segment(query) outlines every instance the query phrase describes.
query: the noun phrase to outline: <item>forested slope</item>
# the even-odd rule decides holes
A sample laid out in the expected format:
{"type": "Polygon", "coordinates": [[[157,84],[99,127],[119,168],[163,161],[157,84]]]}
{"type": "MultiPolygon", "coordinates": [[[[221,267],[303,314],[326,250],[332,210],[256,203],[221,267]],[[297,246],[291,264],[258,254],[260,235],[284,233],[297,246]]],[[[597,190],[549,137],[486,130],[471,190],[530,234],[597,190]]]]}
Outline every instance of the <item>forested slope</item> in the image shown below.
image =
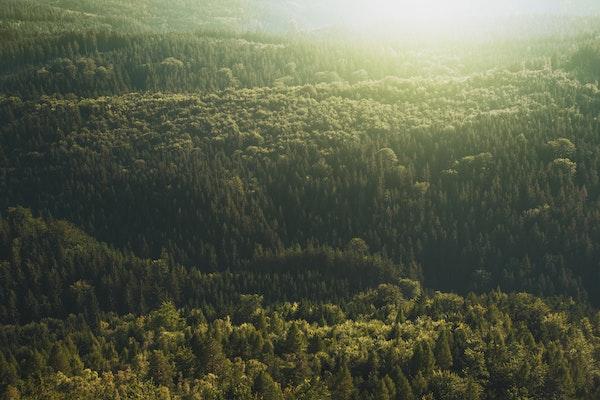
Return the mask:
{"type": "Polygon", "coordinates": [[[422,34],[412,26],[340,27],[342,4],[336,1],[206,0],[114,0],[0,0],[0,395],[7,399],[413,400],[596,399],[600,397],[600,272],[600,54],[598,18],[578,10],[575,16],[501,16],[487,29],[488,18],[468,27],[455,26],[443,37],[422,34]]]}
{"type": "Polygon", "coordinates": [[[19,203],[45,214],[72,220],[95,236],[146,257],[157,257],[164,248],[176,261],[210,270],[238,268],[260,248],[273,250],[311,243],[340,247],[356,236],[364,239],[373,249],[408,267],[429,286],[451,290],[487,290],[499,285],[508,290],[527,290],[544,295],[566,294],[596,303],[596,285],[598,179],[598,88],[581,84],[556,71],[502,72],[475,75],[467,79],[388,79],[377,82],[234,91],[202,95],[134,95],[93,99],[61,99],[49,97],[33,102],[5,96],[0,110],[7,123],[3,128],[3,209],[19,203]]]}
{"type": "Polygon", "coordinates": [[[543,398],[597,398],[600,373],[596,364],[600,331],[600,317],[586,318],[572,301],[548,303],[527,294],[508,295],[498,292],[465,298],[440,292],[424,295],[418,282],[398,278],[396,268],[385,260],[369,255],[362,241],[354,240],[343,250],[322,249],[294,250],[259,257],[243,272],[205,274],[195,269],[178,267],[165,257],[153,261],[140,259],[99,244],[66,222],[33,218],[27,209],[11,209],[0,223],[0,275],[2,279],[0,311],[3,322],[36,321],[22,325],[8,324],[0,326],[0,378],[6,398],[81,399],[114,398],[167,399],[256,399],[345,399],[365,397],[374,399],[417,398],[463,399],[543,398]],[[161,302],[161,298],[172,298],[185,309],[178,311],[172,302],[161,302]]]}
{"type": "Polygon", "coordinates": [[[1,0],[0,5],[2,9],[1,13],[0,26],[4,30],[26,35],[53,33],[64,31],[89,30],[107,30],[136,32],[189,31],[204,29],[245,29],[256,28],[260,17],[261,3],[244,0],[171,0],[168,7],[160,0],[141,0],[133,2],[122,0],[1,0]]]}
{"type": "MultiPolygon", "coordinates": [[[[14,37],[0,44],[0,86],[3,92],[31,98],[54,94],[73,94],[90,97],[140,91],[190,92],[274,86],[278,87],[340,82],[354,83],[393,76],[402,78],[419,77],[437,78],[444,77],[463,78],[473,73],[485,73],[492,67],[517,72],[525,66],[529,69],[538,70],[548,66],[571,66],[572,42],[558,39],[540,39],[534,42],[517,42],[502,49],[502,53],[486,44],[465,48],[454,46],[430,52],[400,43],[374,47],[369,43],[350,44],[330,37],[312,40],[308,37],[281,37],[266,33],[235,34],[218,32],[198,33],[127,33],[99,31],[63,32],[40,41],[37,37],[14,37]]],[[[595,41],[582,39],[586,43],[595,41]]]]}

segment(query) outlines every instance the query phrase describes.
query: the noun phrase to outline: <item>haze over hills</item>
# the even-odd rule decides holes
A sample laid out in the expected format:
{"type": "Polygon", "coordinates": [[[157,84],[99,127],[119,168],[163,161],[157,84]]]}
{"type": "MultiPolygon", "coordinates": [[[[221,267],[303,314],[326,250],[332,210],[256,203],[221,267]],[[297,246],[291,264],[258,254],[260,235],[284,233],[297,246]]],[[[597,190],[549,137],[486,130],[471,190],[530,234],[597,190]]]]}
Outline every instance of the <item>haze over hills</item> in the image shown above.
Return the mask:
{"type": "Polygon", "coordinates": [[[348,29],[354,27],[362,29],[367,25],[371,28],[387,20],[390,24],[399,19],[404,25],[412,19],[430,22],[429,28],[434,28],[443,21],[452,19],[457,26],[457,20],[486,18],[507,21],[507,17],[534,15],[551,15],[565,17],[586,17],[599,16],[600,6],[595,0],[538,0],[494,2],[467,0],[451,2],[428,1],[350,0],[301,1],[281,0],[172,0],[166,8],[163,0],[141,0],[134,3],[126,0],[84,0],[80,1],[60,0],[2,0],[2,27],[16,29],[20,27],[33,32],[42,27],[53,30],[68,30],[78,23],[85,24],[88,29],[112,29],[127,31],[154,31],[163,32],[232,29],[240,31],[267,31],[278,32],[309,31],[335,27],[348,29]],[[27,10],[36,10],[36,14],[27,16],[27,10]]]}
{"type": "Polygon", "coordinates": [[[600,91],[600,5],[593,1],[442,1],[107,0],[0,0],[0,396],[5,399],[468,400],[600,399],[600,91]]]}

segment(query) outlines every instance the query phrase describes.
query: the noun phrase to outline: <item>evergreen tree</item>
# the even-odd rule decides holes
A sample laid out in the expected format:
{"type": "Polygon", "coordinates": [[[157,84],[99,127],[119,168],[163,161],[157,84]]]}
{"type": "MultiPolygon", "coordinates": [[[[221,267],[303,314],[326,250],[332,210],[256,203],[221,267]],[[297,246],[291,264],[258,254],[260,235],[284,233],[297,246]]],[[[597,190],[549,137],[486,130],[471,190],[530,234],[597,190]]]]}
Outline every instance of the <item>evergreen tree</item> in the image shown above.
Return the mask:
{"type": "Polygon", "coordinates": [[[390,400],[392,399],[389,393],[389,391],[383,379],[380,379],[376,386],[376,388],[374,394],[374,400],[390,400]]]}
{"type": "Polygon", "coordinates": [[[283,394],[280,387],[266,371],[262,371],[262,372],[258,374],[254,381],[253,390],[258,396],[262,400],[283,400],[283,394]]]}
{"type": "Polygon", "coordinates": [[[331,400],[331,395],[326,385],[318,378],[313,378],[307,380],[295,388],[294,393],[295,399],[300,400],[331,400]]]}
{"type": "Polygon", "coordinates": [[[411,383],[413,395],[414,397],[419,398],[426,392],[428,384],[426,379],[421,371],[419,371],[414,377],[411,383]]]}
{"type": "Polygon", "coordinates": [[[219,375],[223,371],[225,370],[228,361],[223,351],[222,345],[213,338],[209,336],[201,340],[198,347],[195,351],[198,359],[200,369],[204,374],[211,373],[219,375]]]}
{"type": "Polygon", "coordinates": [[[168,387],[172,386],[174,377],[174,369],[172,365],[166,356],[159,350],[155,350],[150,354],[148,362],[149,364],[149,375],[157,384],[162,385],[168,387]]]}
{"type": "Polygon", "coordinates": [[[284,350],[286,353],[297,354],[302,354],[306,350],[307,346],[307,341],[305,336],[296,323],[292,323],[289,328],[287,332],[285,341],[284,346],[284,350]]]}
{"type": "Polygon", "coordinates": [[[413,390],[408,380],[404,374],[401,369],[397,369],[394,375],[394,379],[397,389],[396,400],[414,400],[413,390]]]}
{"type": "Polygon", "coordinates": [[[450,348],[448,337],[449,335],[447,331],[443,330],[439,335],[437,340],[435,344],[434,352],[438,367],[442,369],[447,370],[451,368],[453,364],[452,356],[452,352],[450,348]]]}
{"type": "Polygon", "coordinates": [[[68,351],[62,342],[56,342],[52,348],[49,357],[49,364],[54,371],[58,372],[62,372],[68,374],[71,372],[71,368],[68,351]]]}
{"type": "Polygon", "coordinates": [[[333,376],[332,379],[332,400],[348,400],[352,399],[355,390],[353,381],[352,376],[348,367],[346,363],[344,363],[333,376]]]}
{"type": "Polygon", "coordinates": [[[435,363],[433,353],[430,346],[428,342],[424,340],[420,340],[422,341],[417,342],[414,348],[414,351],[412,359],[412,368],[414,374],[419,372],[425,375],[432,371],[435,363]]]}

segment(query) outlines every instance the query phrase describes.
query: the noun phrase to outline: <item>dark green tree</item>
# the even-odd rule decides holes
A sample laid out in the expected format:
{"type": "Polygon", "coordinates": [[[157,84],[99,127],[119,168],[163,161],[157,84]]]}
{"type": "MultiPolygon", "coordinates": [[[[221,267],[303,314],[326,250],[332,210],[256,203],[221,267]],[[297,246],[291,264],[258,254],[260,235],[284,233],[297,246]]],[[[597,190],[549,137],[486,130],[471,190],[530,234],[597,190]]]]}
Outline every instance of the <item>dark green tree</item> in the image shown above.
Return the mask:
{"type": "Polygon", "coordinates": [[[149,367],[148,368],[149,377],[155,382],[160,385],[168,387],[172,386],[175,373],[174,368],[172,364],[162,351],[156,350],[151,352],[148,360],[149,367]]]}
{"type": "Polygon", "coordinates": [[[269,373],[265,371],[261,371],[257,376],[254,381],[253,390],[258,396],[259,400],[283,400],[283,394],[280,387],[278,383],[275,382],[269,373]]]}
{"type": "Polygon", "coordinates": [[[452,353],[449,342],[449,333],[445,329],[441,331],[435,344],[434,351],[436,361],[439,368],[446,370],[450,369],[453,365],[452,353]]]}

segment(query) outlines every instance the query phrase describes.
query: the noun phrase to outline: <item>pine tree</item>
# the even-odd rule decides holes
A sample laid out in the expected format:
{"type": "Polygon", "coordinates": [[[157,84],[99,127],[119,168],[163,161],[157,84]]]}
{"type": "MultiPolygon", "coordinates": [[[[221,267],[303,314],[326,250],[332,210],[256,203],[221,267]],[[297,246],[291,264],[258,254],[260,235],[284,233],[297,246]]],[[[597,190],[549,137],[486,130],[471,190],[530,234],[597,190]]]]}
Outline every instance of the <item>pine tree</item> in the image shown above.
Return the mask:
{"type": "Polygon", "coordinates": [[[311,378],[313,379],[305,380],[302,384],[298,385],[294,391],[295,399],[298,400],[327,400],[331,399],[331,394],[328,389],[326,385],[318,378],[311,378]]]}
{"type": "Polygon", "coordinates": [[[2,351],[0,351],[0,382],[4,384],[11,384],[16,383],[18,379],[18,375],[17,366],[15,360],[10,357],[7,359],[4,355],[2,351]]]}
{"type": "Polygon", "coordinates": [[[62,372],[68,374],[70,373],[70,367],[69,356],[65,347],[62,342],[57,342],[59,343],[55,343],[51,350],[49,358],[49,364],[55,372],[62,372]]]}
{"type": "Polygon", "coordinates": [[[432,371],[434,366],[434,358],[433,353],[430,346],[428,342],[423,340],[419,342],[415,345],[414,352],[412,360],[412,367],[413,373],[421,372],[426,375],[432,371]]]}
{"type": "Polygon", "coordinates": [[[325,344],[322,337],[319,335],[314,335],[310,338],[308,346],[308,352],[313,354],[325,350],[325,344]]]}
{"type": "Polygon", "coordinates": [[[467,381],[467,386],[465,392],[465,399],[463,400],[480,400],[482,392],[482,387],[471,378],[467,381]]]}
{"type": "Polygon", "coordinates": [[[198,359],[200,368],[203,373],[213,373],[218,375],[226,368],[227,360],[223,351],[221,344],[211,337],[206,337],[199,342],[193,349],[198,359]]]}
{"type": "Polygon", "coordinates": [[[381,378],[377,384],[376,389],[374,395],[374,400],[391,400],[391,397],[387,387],[384,382],[381,378]]]}
{"type": "Polygon", "coordinates": [[[174,372],[174,368],[161,350],[156,350],[151,353],[148,361],[149,363],[149,375],[157,384],[169,387],[173,384],[174,372]]]}
{"type": "Polygon", "coordinates": [[[303,353],[307,347],[307,341],[303,333],[299,328],[296,323],[292,323],[287,333],[285,343],[285,353],[299,354],[303,353]]]}
{"type": "Polygon", "coordinates": [[[575,391],[572,377],[569,365],[564,356],[562,349],[552,341],[547,350],[546,356],[548,360],[549,368],[549,372],[547,382],[548,395],[552,395],[558,398],[572,398],[575,391]]]}
{"type": "Polygon", "coordinates": [[[391,377],[389,375],[385,375],[382,380],[386,387],[388,391],[390,399],[395,399],[397,395],[397,389],[395,384],[391,377]]]}
{"type": "Polygon", "coordinates": [[[439,335],[435,345],[434,351],[437,364],[441,369],[446,370],[451,368],[453,364],[452,354],[449,343],[448,336],[448,332],[444,329],[439,335]]]}
{"type": "Polygon", "coordinates": [[[417,397],[415,398],[421,398],[419,397],[423,395],[427,389],[427,381],[423,375],[422,372],[419,371],[414,377],[412,381],[412,389],[413,395],[417,397]]]}
{"type": "Polygon", "coordinates": [[[348,367],[345,362],[344,365],[336,372],[332,378],[332,400],[350,400],[355,392],[352,376],[348,367]]]}
{"type": "Polygon", "coordinates": [[[260,400],[283,400],[283,394],[280,387],[266,371],[262,371],[255,379],[253,387],[253,391],[257,394],[260,400]]]}
{"type": "Polygon", "coordinates": [[[396,385],[397,391],[396,400],[414,400],[414,396],[412,387],[411,387],[410,383],[402,371],[398,368],[394,374],[394,380],[396,385]]]}

